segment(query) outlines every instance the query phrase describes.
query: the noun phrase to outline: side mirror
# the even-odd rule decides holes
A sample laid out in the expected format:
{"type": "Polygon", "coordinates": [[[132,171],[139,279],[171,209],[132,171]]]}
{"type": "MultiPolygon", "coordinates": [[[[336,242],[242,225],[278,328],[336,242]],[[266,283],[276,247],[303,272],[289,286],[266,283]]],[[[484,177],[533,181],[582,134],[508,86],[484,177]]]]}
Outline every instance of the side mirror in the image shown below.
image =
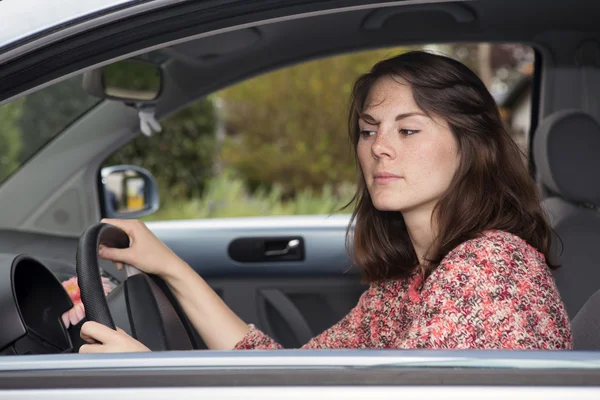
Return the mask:
{"type": "Polygon", "coordinates": [[[162,91],[163,80],[163,76],[161,68],[154,64],[148,62],[132,59],[115,62],[115,63],[84,73],[83,78],[83,88],[91,95],[105,99],[116,100],[131,103],[152,103],[157,101],[162,91]]]}
{"type": "Polygon", "coordinates": [[[109,167],[102,168],[101,173],[102,192],[101,199],[105,210],[104,215],[109,218],[135,219],[154,213],[159,207],[159,195],[157,185],[153,176],[146,170],[140,167],[132,165],[118,165],[109,167]]]}

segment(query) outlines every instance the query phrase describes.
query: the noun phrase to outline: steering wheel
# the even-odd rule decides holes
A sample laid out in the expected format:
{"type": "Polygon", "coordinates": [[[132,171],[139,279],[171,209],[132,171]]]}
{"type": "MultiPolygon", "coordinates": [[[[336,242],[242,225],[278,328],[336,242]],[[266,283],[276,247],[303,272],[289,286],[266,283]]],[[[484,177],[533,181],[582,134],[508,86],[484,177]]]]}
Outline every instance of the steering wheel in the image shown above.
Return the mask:
{"type": "Polygon", "coordinates": [[[177,301],[166,284],[156,276],[141,273],[130,276],[106,297],[104,293],[98,260],[98,248],[101,244],[108,247],[123,248],[129,247],[129,237],[124,231],[110,224],[100,223],[91,226],[81,236],[78,244],[76,260],[76,269],[82,302],[85,308],[87,320],[100,323],[112,329],[119,327],[153,351],[178,350],[191,350],[196,347],[191,327],[177,301]]]}

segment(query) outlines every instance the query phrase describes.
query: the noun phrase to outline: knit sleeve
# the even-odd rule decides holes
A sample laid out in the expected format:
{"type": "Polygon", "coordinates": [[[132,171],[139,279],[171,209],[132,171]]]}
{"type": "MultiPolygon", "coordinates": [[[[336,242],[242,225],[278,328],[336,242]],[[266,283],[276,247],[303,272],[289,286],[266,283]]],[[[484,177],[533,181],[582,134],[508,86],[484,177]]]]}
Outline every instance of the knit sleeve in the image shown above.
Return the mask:
{"type": "Polygon", "coordinates": [[[572,341],[569,320],[551,274],[541,255],[514,236],[505,233],[492,239],[487,237],[471,240],[452,251],[426,281],[421,292],[421,308],[398,347],[405,348],[481,349],[568,349],[572,347],[572,341]]]}
{"type": "MultiPolygon", "coordinates": [[[[341,320],[335,325],[312,339],[301,348],[306,349],[317,349],[366,348],[371,347],[370,330],[370,321],[373,314],[373,299],[377,297],[380,290],[379,286],[373,285],[360,298],[357,305],[341,320]]],[[[269,350],[282,349],[281,345],[277,343],[271,338],[250,323],[248,333],[235,347],[236,350],[269,350]]]]}

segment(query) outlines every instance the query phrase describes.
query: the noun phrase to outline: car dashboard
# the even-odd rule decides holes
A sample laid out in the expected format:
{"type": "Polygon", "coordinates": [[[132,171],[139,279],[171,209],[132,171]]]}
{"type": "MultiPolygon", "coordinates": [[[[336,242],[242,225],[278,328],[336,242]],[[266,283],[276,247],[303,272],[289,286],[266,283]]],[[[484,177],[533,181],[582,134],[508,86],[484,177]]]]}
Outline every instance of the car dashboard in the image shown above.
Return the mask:
{"type": "Polygon", "coordinates": [[[35,258],[29,256],[0,253],[0,326],[0,355],[52,354],[73,352],[74,347],[69,332],[62,322],[61,316],[74,305],[61,283],[47,267],[35,258]]]}

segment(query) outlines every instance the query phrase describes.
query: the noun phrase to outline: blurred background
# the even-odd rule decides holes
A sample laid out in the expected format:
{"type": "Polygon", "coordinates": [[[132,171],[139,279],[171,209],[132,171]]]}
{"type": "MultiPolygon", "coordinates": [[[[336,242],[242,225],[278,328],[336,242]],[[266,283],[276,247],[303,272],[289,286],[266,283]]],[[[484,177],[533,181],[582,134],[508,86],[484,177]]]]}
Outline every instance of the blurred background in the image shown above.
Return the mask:
{"type": "MultiPolygon", "coordinates": [[[[158,181],[162,207],[144,220],[156,220],[285,215],[331,214],[336,212],[352,198],[356,172],[347,132],[348,101],[353,81],[378,61],[409,50],[422,49],[450,56],[466,64],[479,75],[497,101],[507,129],[523,151],[524,162],[527,162],[529,126],[531,119],[531,90],[534,68],[534,51],[529,47],[517,44],[468,44],[463,43],[392,48],[339,55],[282,69],[248,80],[212,94],[162,121],[163,131],[150,137],[140,135],[105,161],[103,165],[132,164],[148,169],[158,181]]],[[[99,102],[81,89],[81,77],[75,77],[0,107],[0,183],[81,113],[99,102]]]]}

